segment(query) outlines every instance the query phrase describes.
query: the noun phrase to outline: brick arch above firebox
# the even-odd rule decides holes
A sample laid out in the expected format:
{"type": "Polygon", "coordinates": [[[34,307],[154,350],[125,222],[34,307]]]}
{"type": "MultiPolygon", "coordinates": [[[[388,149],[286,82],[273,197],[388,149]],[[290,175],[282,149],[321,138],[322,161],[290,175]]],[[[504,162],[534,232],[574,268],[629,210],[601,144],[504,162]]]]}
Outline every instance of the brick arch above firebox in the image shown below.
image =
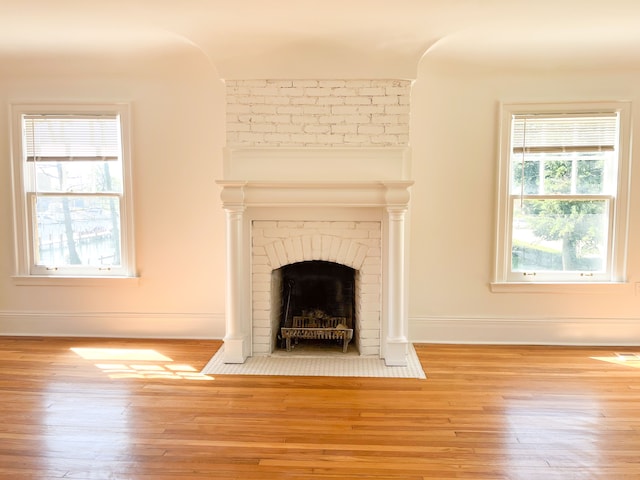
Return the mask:
{"type": "Polygon", "coordinates": [[[374,221],[329,221],[325,222],[305,221],[294,222],[284,221],[253,221],[252,229],[253,264],[265,266],[272,270],[297,262],[318,260],[343,264],[358,271],[367,265],[380,264],[381,252],[381,223],[374,221]]]}
{"type": "Polygon", "coordinates": [[[348,266],[356,270],[360,270],[371,247],[352,239],[329,235],[298,235],[283,240],[279,239],[264,245],[265,254],[268,260],[268,264],[273,270],[289,264],[305,261],[317,260],[337,263],[348,266]]]}

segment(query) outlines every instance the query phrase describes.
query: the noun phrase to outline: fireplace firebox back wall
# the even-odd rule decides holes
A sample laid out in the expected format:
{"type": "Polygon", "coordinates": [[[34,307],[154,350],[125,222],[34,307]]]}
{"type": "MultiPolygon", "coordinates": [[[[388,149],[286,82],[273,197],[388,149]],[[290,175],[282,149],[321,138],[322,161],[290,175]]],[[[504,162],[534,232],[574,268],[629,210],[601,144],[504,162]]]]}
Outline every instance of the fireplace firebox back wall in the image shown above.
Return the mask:
{"type": "Polygon", "coordinates": [[[287,344],[283,329],[299,343],[301,348],[312,343],[318,348],[325,350],[335,349],[337,342],[326,341],[323,336],[331,337],[343,330],[353,330],[355,325],[355,270],[337,263],[321,261],[305,261],[288,265],[272,271],[272,290],[276,289],[280,292],[272,297],[280,306],[271,310],[280,310],[279,323],[274,333],[276,342],[274,350],[285,349],[291,350],[291,342],[287,344]],[[322,331],[296,331],[290,329],[301,328],[322,328],[322,331]],[[277,276],[277,286],[273,283],[277,276]]]}

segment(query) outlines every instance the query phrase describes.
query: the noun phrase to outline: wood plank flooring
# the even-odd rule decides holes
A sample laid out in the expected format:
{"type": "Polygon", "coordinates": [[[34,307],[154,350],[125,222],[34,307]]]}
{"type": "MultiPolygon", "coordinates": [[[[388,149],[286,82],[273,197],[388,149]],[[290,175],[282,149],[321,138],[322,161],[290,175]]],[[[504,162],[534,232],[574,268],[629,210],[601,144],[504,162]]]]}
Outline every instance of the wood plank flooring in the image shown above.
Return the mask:
{"type": "Polygon", "coordinates": [[[615,352],[640,353],[640,348],[585,348],[492,346],[415,345],[428,380],[319,377],[202,376],[198,373],[219,347],[219,341],[144,340],[0,337],[0,479],[129,479],[152,480],[215,479],[261,480],[266,479],[505,479],[510,480],[533,479],[640,479],[640,357],[617,358],[615,352]]]}

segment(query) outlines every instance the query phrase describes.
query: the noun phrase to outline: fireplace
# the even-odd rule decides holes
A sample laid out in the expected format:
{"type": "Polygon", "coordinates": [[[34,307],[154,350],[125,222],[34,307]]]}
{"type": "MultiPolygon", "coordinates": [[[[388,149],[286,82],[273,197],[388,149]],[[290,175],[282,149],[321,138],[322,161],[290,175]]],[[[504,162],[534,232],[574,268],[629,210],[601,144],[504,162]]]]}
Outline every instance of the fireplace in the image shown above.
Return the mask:
{"type": "MultiPolygon", "coordinates": [[[[243,363],[247,357],[271,355],[278,344],[278,335],[282,335],[283,292],[288,282],[283,271],[300,264],[321,262],[352,270],[353,280],[340,283],[340,291],[352,290],[350,326],[342,325],[353,332],[352,346],[360,356],[379,356],[388,365],[406,365],[408,346],[406,269],[407,256],[406,231],[408,227],[409,189],[412,184],[409,141],[410,81],[405,79],[248,79],[226,81],[226,140],[221,198],[226,215],[227,243],[227,287],[224,356],[225,363],[243,363]]],[[[343,311],[327,304],[314,315],[303,315],[316,308],[311,298],[308,305],[300,308],[297,323],[328,328],[342,324],[343,311]]],[[[297,279],[296,285],[308,281],[297,279]]],[[[336,298],[337,290],[328,294],[336,298]]]]}
{"type": "Polygon", "coordinates": [[[360,355],[374,355],[384,359],[387,365],[406,365],[408,341],[406,282],[406,236],[410,181],[405,179],[407,150],[398,148],[364,149],[298,149],[294,148],[260,149],[227,150],[227,179],[218,182],[222,189],[221,197],[227,220],[227,306],[224,354],[226,363],[243,363],[248,356],[271,355],[274,350],[282,313],[281,286],[272,277],[279,269],[302,262],[328,262],[354,269],[353,304],[355,337],[353,341],[360,355]],[[358,171],[359,180],[348,180],[349,168],[358,171]],[[383,168],[370,169],[373,164],[383,168]],[[297,164],[305,168],[291,168],[297,164]]]}

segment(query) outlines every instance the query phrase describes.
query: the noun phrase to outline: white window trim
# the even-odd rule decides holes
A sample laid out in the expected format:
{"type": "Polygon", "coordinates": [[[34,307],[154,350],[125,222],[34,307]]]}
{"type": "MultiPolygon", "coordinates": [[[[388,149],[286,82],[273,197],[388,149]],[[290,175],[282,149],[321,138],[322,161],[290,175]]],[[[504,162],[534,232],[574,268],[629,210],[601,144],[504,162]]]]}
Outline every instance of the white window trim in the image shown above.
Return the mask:
{"type": "Polygon", "coordinates": [[[96,285],[113,284],[113,281],[125,279],[129,282],[136,277],[134,232],[132,170],[131,161],[130,105],[125,103],[101,104],[39,104],[35,103],[23,104],[15,103],[10,106],[11,151],[12,155],[12,180],[14,204],[14,250],[15,274],[13,278],[15,285],[96,285]],[[93,275],[32,274],[29,213],[27,203],[29,194],[25,191],[21,118],[26,114],[115,114],[120,115],[123,169],[123,196],[121,209],[122,261],[123,269],[117,273],[102,271],[93,275]]]}
{"type": "Polygon", "coordinates": [[[622,101],[610,102],[560,103],[500,103],[501,118],[499,140],[499,153],[496,243],[495,241],[495,270],[490,287],[492,292],[547,293],[566,293],[596,292],[627,291],[626,264],[627,256],[631,153],[631,103],[622,101]],[[609,279],[590,281],[587,276],[582,282],[572,278],[566,281],[537,281],[531,278],[526,281],[514,281],[509,279],[511,261],[510,234],[511,225],[510,186],[510,167],[511,119],[514,114],[533,113],[561,113],[598,112],[600,111],[615,111],[620,113],[620,146],[615,210],[611,219],[613,223],[611,243],[612,252],[609,279]]]}

